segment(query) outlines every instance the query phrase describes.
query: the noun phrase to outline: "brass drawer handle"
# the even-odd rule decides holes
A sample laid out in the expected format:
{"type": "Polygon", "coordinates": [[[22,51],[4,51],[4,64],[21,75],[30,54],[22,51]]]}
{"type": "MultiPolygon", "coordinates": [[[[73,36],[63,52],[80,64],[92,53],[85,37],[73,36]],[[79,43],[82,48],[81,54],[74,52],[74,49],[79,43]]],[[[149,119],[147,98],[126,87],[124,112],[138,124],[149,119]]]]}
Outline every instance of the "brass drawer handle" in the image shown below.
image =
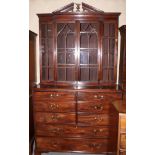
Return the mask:
{"type": "Polygon", "coordinates": [[[99,99],[103,99],[105,97],[102,95],[98,96],[100,95],[94,95],[94,98],[99,99]]]}
{"type": "Polygon", "coordinates": [[[50,94],[50,97],[53,98],[54,96],[54,94],[50,94]]]}
{"type": "Polygon", "coordinates": [[[103,105],[95,105],[93,108],[96,110],[103,110],[103,105]]]}
{"type": "Polygon", "coordinates": [[[58,94],[56,94],[56,97],[61,96],[58,94]]]}
{"type": "Polygon", "coordinates": [[[103,129],[94,129],[93,132],[95,134],[104,132],[103,131],[103,129]]]}
{"type": "Polygon", "coordinates": [[[105,97],[102,95],[101,94],[100,99],[103,99],[105,97]]]}
{"type": "Polygon", "coordinates": [[[102,121],[103,119],[103,117],[94,117],[94,120],[98,121],[102,121]]]}
{"type": "Polygon", "coordinates": [[[98,98],[98,96],[96,95],[94,95],[94,98],[98,98]]]}
{"type": "Polygon", "coordinates": [[[59,97],[61,95],[57,93],[58,94],[50,94],[50,97],[53,97],[51,98],[55,97],[59,97]]]}
{"type": "Polygon", "coordinates": [[[100,149],[102,146],[102,144],[91,143],[90,145],[89,143],[89,147],[93,148],[94,149],[100,149]]]}
{"type": "Polygon", "coordinates": [[[54,104],[54,103],[50,105],[51,109],[54,110],[59,108],[59,105],[58,104],[54,104]]]}
{"type": "Polygon", "coordinates": [[[56,129],[52,129],[51,132],[58,135],[62,135],[63,133],[63,129],[59,128],[54,128],[56,129]]]}
{"type": "Polygon", "coordinates": [[[59,119],[58,115],[52,115],[51,118],[52,120],[57,121],[59,119]]]}

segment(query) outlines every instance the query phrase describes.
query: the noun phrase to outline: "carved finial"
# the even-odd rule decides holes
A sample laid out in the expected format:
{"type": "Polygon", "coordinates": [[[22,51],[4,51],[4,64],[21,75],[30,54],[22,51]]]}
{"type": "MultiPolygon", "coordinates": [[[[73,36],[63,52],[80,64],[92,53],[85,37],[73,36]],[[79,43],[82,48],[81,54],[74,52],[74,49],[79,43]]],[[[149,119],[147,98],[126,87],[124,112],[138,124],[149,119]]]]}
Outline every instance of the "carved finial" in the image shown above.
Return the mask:
{"type": "Polygon", "coordinates": [[[82,12],[83,11],[82,6],[82,4],[78,3],[74,3],[74,7],[73,11],[76,12],[82,12]]]}
{"type": "Polygon", "coordinates": [[[76,12],[80,12],[80,5],[82,4],[76,3],[76,12]]]}

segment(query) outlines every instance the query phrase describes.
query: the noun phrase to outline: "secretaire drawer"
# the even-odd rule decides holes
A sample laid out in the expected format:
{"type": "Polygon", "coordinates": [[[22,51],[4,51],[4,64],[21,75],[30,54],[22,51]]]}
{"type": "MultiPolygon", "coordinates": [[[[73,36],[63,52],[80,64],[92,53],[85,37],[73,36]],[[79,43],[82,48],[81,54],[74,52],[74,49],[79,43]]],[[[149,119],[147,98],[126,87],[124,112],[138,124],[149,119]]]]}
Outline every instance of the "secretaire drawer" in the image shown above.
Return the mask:
{"type": "Polygon", "coordinates": [[[50,113],[40,112],[36,112],[35,115],[35,119],[36,123],[46,123],[44,124],[49,123],[53,124],[57,123],[60,124],[62,123],[67,124],[74,124],[75,122],[75,114],[73,113],[50,113]]]}
{"type": "Polygon", "coordinates": [[[76,105],[75,101],[71,101],[65,102],[67,101],[62,102],[64,101],[59,102],[55,101],[57,102],[53,101],[37,101],[35,102],[34,103],[34,110],[36,111],[51,112],[74,112],[75,110],[75,103],[76,105]]]}
{"type": "Polygon", "coordinates": [[[98,113],[102,113],[104,112],[109,113],[111,106],[112,105],[108,102],[94,101],[88,101],[90,102],[86,101],[78,101],[77,108],[78,106],[78,112],[87,112],[98,113]]]}
{"type": "Polygon", "coordinates": [[[113,148],[112,144],[110,139],[81,139],[73,138],[75,139],[69,138],[53,138],[41,137],[37,137],[36,140],[37,148],[40,150],[45,151],[43,150],[50,151],[59,151],[82,152],[98,153],[114,151],[113,148]]]}
{"type": "Polygon", "coordinates": [[[84,126],[66,125],[54,125],[38,124],[36,127],[36,134],[39,136],[45,136],[62,137],[72,137],[91,138],[107,138],[112,137],[112,128],[104,126],[96,126],[92,127],[88,126],[84,126]]]}
{"type": "Polygon", "coordinates": [[[78,117],[78,122],[79,124],[88,125],[113,125],[116,119],[115,117],[108,114],[99,114],[101,115],[93,114],[79,114],[78,117]]]}
{"type": "Polygon", "coordinates": [[[34,100],[40,101],[41,100],[53,100],[58,101],[56,100],[61,101],[65,101],[63,100],[67,101],[69,100],[70,101],[76,100],[75,99],[75,93],[73,92],[59,92],[61,91],[57,92],[53,91],[55,92],[35,92],[34,95],[34,100]]]}

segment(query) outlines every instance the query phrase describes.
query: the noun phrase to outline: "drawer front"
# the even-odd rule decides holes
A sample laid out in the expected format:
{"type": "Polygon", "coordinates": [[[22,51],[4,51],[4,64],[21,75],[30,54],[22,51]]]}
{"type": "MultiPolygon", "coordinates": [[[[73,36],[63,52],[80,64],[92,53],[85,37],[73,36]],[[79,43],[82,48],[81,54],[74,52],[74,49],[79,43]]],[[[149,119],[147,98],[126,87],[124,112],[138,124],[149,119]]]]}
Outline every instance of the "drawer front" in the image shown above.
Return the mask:
{"type": "Polygon", "coordinates": [[[37,101],[35,102],[34,103],[34,110],[37,111],[52,112],[74,112],[75,110],[75,104],[77,104],[73,101],[69,102],[63,101],[65,102],[60,101],[62,102],[59,102],[55,101],[57,102],[51,101],[37,101]]]}
{"type": "Polygon", "coordinates": [[[121,115],[120,118],[120,126],[121,130],[125,131],[126,129],[126,115],[121,115]]]}
{"type": "Polygon", "coordinates": [[[114,150],[112,144],[111,145],[111,140],[107,139],[77,139],[61,138],[62,139],[55,138],[57,139],[52,138],[38,137],[36,139],[37,144],[37,148],[38,150],[53,151],[62,151],[85,152],[95,153],[110,152],[114,150]]]}
{"type": "Polygon", "coordinates": [[[95,115],[97,114],[79,114],[78,117],[78,122],[79,124],[88,125],[113,125],[116,120],[117,119],[113,116],[111,116],[107,114],[95,115]]]}
{"type": "Polygon", "coordinates": [[[79,92],[78,95],[78,100],[81,101],[89,101],[87,100],[93,101],[91,100],[100,101],[100,100],[105,101],[110,100],[110,101],[114,99],[121,99],[122,98],[122,94],[120,92],[119,94],[113,93],[102,93],[88,92],[79,92]]]}
{"type": "Polygon", "coordinates": [[[121,149],[125,149],[126,147],[126,134],[120,134],[120,147],[121,149]]]}
{"type": "Polygon", "coordinates": [[[74,101],[75,99],[75,93],[71,92],[35,92],[34,96],[34,100],[39,101],[44,100],[42,101],[47,100],[49,100],[52,101],[50,100],[54,101],[52,100],[57,101],[74,101]]]}
{"type": "Polygon", "coordinates": [[[110,103],[105,102],[93,101],[95,102],[90,101],[92,102],[80,101],[79,101],[77,106],[78,108],[78,112],[90,112],[97,113],[101,113],[105,112],[103,113],[107,112],[108,113],[110,111],[111,105],[110,103]]]}
{"type": "Polygon", "coordinates": [[[120,150],[119,155],[126,155],[126,151],[124,150],[125,151],[121,151],[120,150]]]}
{"type": "Polygon", "coordinates": [[[113,132],[112,128],[108,127],[100,126],[90,127],[86,126],[82,127],[78,126],[79,127],[66,125],[61,126],[63,125],[52,126],[54,125],[39,124],[41,125],[37,125],[36,130],[36,135],[41,136],[45,136],[62,137],[79,137],[84,138],[82,137],[89,138],[102,138],[107,138],[112,137],[113,133],[111,132],[113,132]]]}
{"type": "Polygon", "coordinates": [[[36,112],[35,115],[35,119],[36,123],[45,123],[45,124],[47,123],[56,124],[54,123],[58,124],[62,123],[67,124],[75,124],[75,114],[69,113],[63,114],[65,113],[50,113],[36,112]]]}

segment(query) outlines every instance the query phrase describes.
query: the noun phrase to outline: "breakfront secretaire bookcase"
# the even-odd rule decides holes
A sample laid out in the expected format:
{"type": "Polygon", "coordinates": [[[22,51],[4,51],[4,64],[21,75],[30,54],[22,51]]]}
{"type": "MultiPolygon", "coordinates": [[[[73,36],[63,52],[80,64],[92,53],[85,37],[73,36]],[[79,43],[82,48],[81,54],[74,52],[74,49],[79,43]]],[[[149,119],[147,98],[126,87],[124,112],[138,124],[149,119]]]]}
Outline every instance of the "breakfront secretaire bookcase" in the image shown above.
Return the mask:
{"type": "Polygon", "coordinates": [[[39,155],[43,152],[69,152],[86,153],[109,154],[115,154],[117,147],[117,134],[116,119],[113,113],[113,107],[110,103],[114,100],[122,99],[122,92],[118,85],[116,85],[117,69],[117,55],[118,33],[118,20],[120,13],[107,13],[84,3],[78,4],[72,3],[54,12],[46,14],[38,14],[39,20],[40,55],[40,84],[36,85],[33,89],[34,114],[35,132],[35,140],[36,144],[35,155],[39,155]]]}

